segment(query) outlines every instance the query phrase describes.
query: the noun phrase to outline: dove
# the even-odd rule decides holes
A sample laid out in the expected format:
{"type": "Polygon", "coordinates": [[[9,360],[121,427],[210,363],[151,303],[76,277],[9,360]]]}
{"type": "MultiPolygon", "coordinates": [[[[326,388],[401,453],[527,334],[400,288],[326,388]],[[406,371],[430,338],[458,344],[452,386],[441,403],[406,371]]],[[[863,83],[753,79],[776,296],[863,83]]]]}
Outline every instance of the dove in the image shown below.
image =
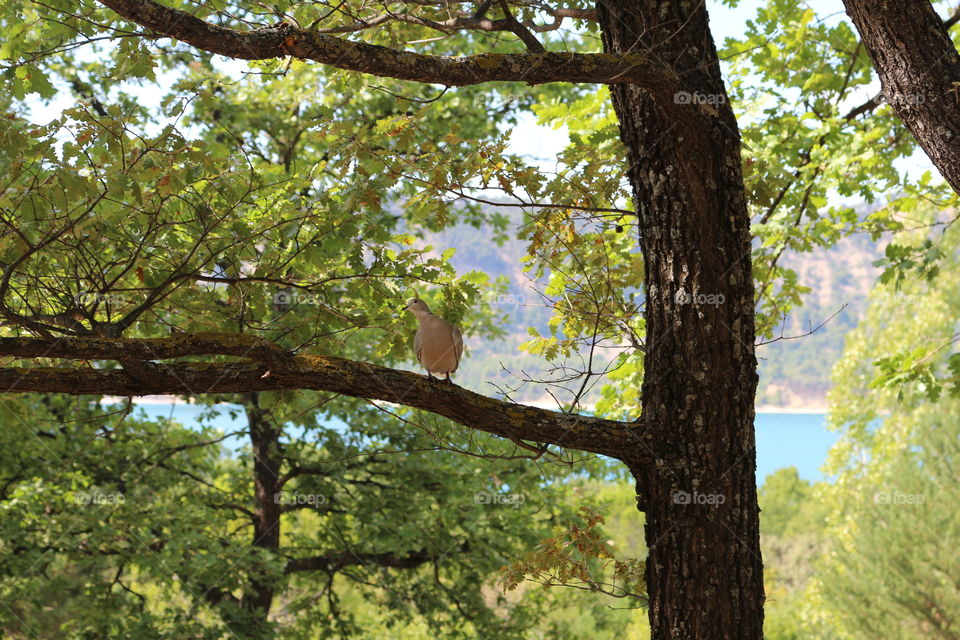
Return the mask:
{"type": "Polygon", "coordinates": [[[418,320],[419,326],[414,339],[414,348],[417,359],[427,372],[427,379],[434,380],[433,374],[446,375],[445,380],[452,383],[450,376],[456,371],[463,352],[462,332],[442,318],[432,313],[426,303],[417,298],[411,298],[402,309],[412,312],[418,320]]]}

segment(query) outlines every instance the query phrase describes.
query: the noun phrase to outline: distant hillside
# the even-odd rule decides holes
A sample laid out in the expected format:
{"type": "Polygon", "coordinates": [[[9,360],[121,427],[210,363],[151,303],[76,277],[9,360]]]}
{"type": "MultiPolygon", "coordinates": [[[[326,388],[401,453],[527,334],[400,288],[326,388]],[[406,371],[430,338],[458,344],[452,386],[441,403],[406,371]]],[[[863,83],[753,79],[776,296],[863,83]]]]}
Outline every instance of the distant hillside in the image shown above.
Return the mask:
{"type": "MultiPolygon", "coordinates": [[[[830,251],[799,255],[784,255],[783,264],[797,270],[800,283],[812,290],[804,296],[804,306],[794,312],[776,333],[786,338],[758,347],[760,381],[757,399],[757,406],[792,408],[792,409],[825,407],[831,367],[841,355],[845,333],[855,327],[865,308],[867,295],[879,272],[871,263],[882,255],[882,248],[864,236],[846,238],[830,251]],[[845,306],[844,310],[813,334],[793,339],[815,328],[845,306]]],[[[511,239],[500,247],[490,240],[489,233],[465,225],[428,236],[427,241],[439,250],[456,247],[453,263],[457,271],[480,270],[493,277],[506,276],[510,283],[508,293],[485,301],[507,316],[506,337],[495,341],[468,340],[468,354],[457,377],[459,383],[482,393],[495,394],[501,389],[519,389],[512,397],[517,400],[552,402],[543,385],[523,384],[523,378],[547,376],[542,359],[519,352],[518,346],[529,339],[527,328],[531,325],[543,330],[550,315],[521,266],[527,244],[511,239]]],[[[562,389],[552,388],[552,392],[565,401],[562,389]]]]}
{"type": "Polygon", "coordinates": [[[785,255],[784,265],[797,271],[799,283],[811,289],[804,297],[804,306],[794,311],[775,335],[786,338],[801,337],[781,340],[760,346],[757,351],[760,380],[756,404],[789,408],[826,407],[826,394],[830,387],[829,371],[841,355],[846,333],[857,325],[866,308],[868,294],[880,271],[871,263],[882,256],[883,245],[874,244],[866,235],[844,238],[832,250],[799,255],[785,255]],[[837,315],[812,335],[804,335],[839,311],[837,315]]]}

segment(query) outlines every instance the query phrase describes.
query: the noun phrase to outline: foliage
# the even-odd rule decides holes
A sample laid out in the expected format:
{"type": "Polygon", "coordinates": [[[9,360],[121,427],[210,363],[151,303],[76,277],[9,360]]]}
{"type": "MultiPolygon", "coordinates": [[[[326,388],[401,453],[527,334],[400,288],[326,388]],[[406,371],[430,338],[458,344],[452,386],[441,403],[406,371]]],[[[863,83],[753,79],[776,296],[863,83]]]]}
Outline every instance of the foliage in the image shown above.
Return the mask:
{"type": "Polygon", "coordinates": [[[960,537],[960,504],[955,489],[960,451],[960,425],[957,400],[944,400],[934,411],[921,409],[909,417],[917,430],[914,438],[893,463],[872,465],[868,476],[848,487],[842,522],[836,533],[835,544],[817,572],[818,588],[828,607],[852,637],[904,640],[953,635],[953,621],[960,610],[960,589],[953,578],[960,570],[960,555],[957,542],[960,537]]]}
{"type": "Polygon", "coordinates": [[[502,583],[505,590],[514,591],[523,581],[528,580],[539,583],[546,587],[559,585],[601,592],[614,597],[631,598],[641,604],[646,604],[644,575],[645,563],[639,560],[617,560],[611,552],[612,541],[603,540],[603,532],[598,528],[605,521],[601,514],[591,512],[589,508],[581,507],[580,514],[583,524],[573,524],[558,532],[556,536],[541,541],[535,550],[526,554],[519,560],[503,570],[502,583]]]}
{"type": "MultiPolygon", "coordinates": [[[[914,272],[876,284],[865,320],[849,337],[844,357],[835,368],[836,389],[831,396],[831,421],[844,435],[830,453],[829,468],[837,480],[818,491],[830,511],[826,536],[832,543],[817,565],[816,579],[810,584],[802,611],[807,637],[898,638],[950,637],[952,620],[960,611],[960,594],[950,576],[957,574],[958,503],[955,488],[959,430],[957,398],[940,392],[955,355],[955,331],[960,302],[953,284],[960,270],[957,260],[958,234],[955,226],[949,226],[938,241],[944,252],[937,274],[914,272]]],[[[898,235],[893,242],[921,247],[929,231],[924,227],[898,235]]],[[[926,221],[935,221],[934,213],[926,212],[926,221]]]]}
{"type": "MultiPolygon", "coordinates": [[[[513,239],[526,245],[525,268],[551,314],[545,326],[530,326],[525,352],[550,363],[545,388],[565,410],[584,410],[590,389],[601,389],[596,414],[638,416],[645,341],[643,271],[619,134],[606,89],[509,84],[442,90],[333,70],[295,60],[230,65],[177,43],[153,42],[95,2],[9,0],[0,6],[0,228],[2,334],[64,335],[153,337],[196,331],[259,335],[292,350],[400,365],[409,360],[410,319],[397,316],[398,302],[415,293],[476,340],[497,337],[501,309],[489,302],[504,286],[480,270],[454,270],[455,247],[431,245],[433,235],[459,224],[472,225],[494,244],[513,239]],[[511,129],[530,120],[566,131],[570,143],[548,166],[508,151],[511,129]],[[55,98],[62,109],[46,123],[35,112],[55,98]],[[522,211],[518,229],[490,202],[522,211]]],[[[516,588],[531,574],[597,586],[606,567],[623,592],[640,593],[640,561],[615,560],[598,530],[602,516],[585,511],[586,525],[571,527],[571,472],[563,465],[534,466],[506,443],[406,410],[307,392],[200,399],[214,412],[262,410],[275,430],[262,451],[225,452],[211,427],[142,420],[116,408],[55,398],[17,398],[5,419],[1,542],[3,626],[8,635],[36,632],[49,637],[217,637],[241,627],[252,637],[309,637],[387,633],[511,637],[535,626],[536,614],[565,596],[530,595],[518,601],[487,597],[498,568],[534,549],[507,577],[516,588]],[[252,523],[268,501],[253,484],[266,451],[294,494],[315,498],[282,513],[283,533],[275,547],[257,546],[252,523]],[[411,568],[352,562],[329,571],[292,572],[290,561],[339,553],[384,560],[425,559],[411,568]],[[260,589],[275,595],[274,618],[260,621],[249,597],[260,589]],[[80,495],[114,496],[91,509],[76,501],[80,495]],[[45,613],[56,594],[69,594],[56,616],[45,613]]],[[[836,460],[867,448],[873,461],[899,460],[905,425],[877,437],[871,426],[896,392],[906,401],[939,400],[960,375],[954,327],[954,243],[928,233],[932,214],[913,232],[911,218],[925,201],[955,207],[957,198],[929,175],[908,176],[895,164],[917,150],[887,104],[855,109],[874,75],[850,25],[821,20],[803,4],[769,0],[739,39],[723,43],[730,96],[741,120],[746,194],[754,217],[758,326],[767,339],[807,291],[781,256],[830,247],[852,232],[906,231],[885,253],[881,305],[898,306],[900,334],[886,333],[876,319],[853,342],[839,379],[856,382],[837,404],[836,420],[851,426],[836,460]],[[924,298],[923,316],[896,301],[911,291],[924,298]],[[880,206],[866,215],[849,204],[854,197],[880,206]],[[863,362],[879,353],[876,372],[863,362]]],[[[416,41],[425,54],[522,50],[516,39],[464,33],[438,38],[423,24],[392,23],[356,36],[386,46],[416,41]]],[[[281,17],[306,26],[326,16],[323,3],[171,3],[230,25],[269,24],[281,17]]],[[[792,514],[789,504],[810,504],[810,489],[780,475],[768,487],[770,535],[800,540],[817,514],[813,507],[792,514]]],[[[580,20],[573,30],[543,34],[547,42],[572,51],[598,50],[596,27],[580,20]]],[[[576,467],[577,479],[610,477],[607,463],[590,459],[576,467]]],[[[352,23],[348,10],[325,17],[332,29],[352,23]]],[[[598,612],[581,635],[612,620],[598,612]]],[[[539,16],[533,3],[519,14],[522,20],[539,16]]]]}
{"type": "Polygon", "coordinates": [[[763,536],[790,537],[814,532],[821,527],[825,513],[825,508],[816,502],[814,487],[811,483],[800,478],[796,467],[786,467],[769,475],[758,491],[758,499],[762,508],[761,532],[763,536]]]}
{"type": "Polygon", "coordinates": [[[832,246],[847,233],[868,231],[875,241],[881,232],[905,227],[898,213],[911,210],[918,196],[940,200],[946,207],[957,199],[946,185],[932,181],[929,175],[912,176],[901,169],[898,160],[914,153],[917,147],[891,109],[882,100],[876,105],[866,104],[872,96],[864,91],[874,79],[867,55],[849,22],[822,18],[804,4],[770,0],[749,23],[744,39],[726,41],[721,57],[729,57],[731,99],[740,106],[744,145],[744,173],[748,196],[755,218],[754,268],[759,288],[759,331],[769,338],[783,316],[799,304],[805,288],[781,262],[783,252],[807,252],[832,246]],[[859,214],[854,205],[863,202],[880,205],[866,216],[859,214]]]}
{"type": "Polygon", "coordinates": [[[215,637],[242,629],[252,635],[257,627],[235,599],[250,590],[249,580],[269,577],[279,593],[274,619],[283,623],[285,638],[310,638],[319,633],[363,633],[382,624],[404,626],[414,619],[439,633],[494,633],[505,638],[534,621],[535,601],[518,602],[494,615],[496,600],[487,600],[483,587],[510,558],[548,533],[551,519],[573,511],[563,505],[564,489],[510,462],[463,461],[460,455],[436,450],[436,439],[395,428],[377,412],[355,414],[356,433],[290,424],[288,438],[283,439],[287,473],[300,469],[281,489],[281,548],[273,550],[251,546],[249,515],[260,506],[250,483],[250,452],[223,449],[224,435],[207,425],[141,420],[121,409],[53,396],[21,397],[3,411],[3,527],[0,533],[0,587],[10,608],[0,614],[9,637],[215,637]],[[309,571],[290,570],[296,558],[343,557],[343,566],[309,571]],[[423,554],[425,561],[392,569],[365,553],[400,557],[423,554]],[[69,594],[55,616],[43,612],[59,594],[69,594]],[[467,626],[449,611],[455,603],[473,622],[467,626]],[[501,494],[523,498],[512,502],[494,499],[501,494]]]}
{"type": "Polygon", "coordinates": [[[765,610],[764,635],[771,640],[790,640],[802,638],[801,631],[800,603],[804,590],[813,576],[812,561],[822,553],[824,544],[823,533],[827,508],[818,499],[817,486],[800,478],[795,467],[787,467],[769,475],[757,493],[761,509],[761,544],[765,565],[764,579],[768,605],[765,610]]]}
{"type": "MultiPolygon", "coordinates": [[[[100,4],[15,1],[0,6],[3,105],[7,112],[0,122],[0,260],[6,270],[0,290],[0,312],[25,330],[36,334],[157,337],[182,332],[254,333],[290,349],[397,365],[409,360],[410,320],[396,314],[400,301],[416,293],[448,320],[470,328],[470,338],[498,336],[496,307],[481,303],[501,287],[481,270],[453,271],[453,247],[431,245],[425,238],[461,222],[484,230],[485,238],[505,242],[507,217],[475,201],[485,190],[578,205],[585,196],[568,197],[569,177],[548,178],[506,150],[510,127],[538,96],[533,89],[506,84],[441,92],[288,60],[229,66],[174,42],[151,46],[100,4]],[[34,111],[53,97],[63,109],[48,122],[38,122],[34,111]]],[[[9,463],[7,548],[19,539],[16,566],[5,572],[5,593],[18,604],[17,614],[3,613],[8,634],[30,634],[17,618],[35,619],[52,596],[38,586],[45,572],[59,589],[75,590],[89,612],[49,621],[61,637],[213,637],[240,630],[249,637],[351,635],[416,623],[452,637],[474,633],[507,637],[529,628],[546,599],[538,594],[508,604],[484,594],[498,568],[545,536],[555,520],[569,517],[565,465],[525,465],[515,446],[412,411],[302,392],[196,399],[209,408],[208,421],[225,412],[245,413],[251,448],[222,452],[210,427],[155,423],[68,400],[56,442],[76,471],[42,464],[42,452],[9,463]],[[273,496],[261,495],[264,478],[288,496],[312,499],[281,504],[276,545],[251,534],[273,496]],[[68,504],[77,486],[125,498],[109,514],[68,504]],[[114,435],[108,457],[87,446],[98,429],[114,435]],[[308,558],[347,558],[301,572],[291,569],[308,558]],[[268,593],[274,604],[269,621],[253,602],[257,593],[268,593]],[[23,499],[39,491],[50,497],[41,502],[23,499]]],[[[217,9],[220,19],[260,21],[280,14],[306,25],[323,14],[312,4],[276,3],[265,16],[256,5],[240,3],[217,9]]],[[[423,51],[516,50],[516,43],[462,36],[423,45],[423,51]]],[[[431,32],[419,26],[366,31],[363,38],[387,46],[431,32]]],[[[23,397],[15,410],[26,433],[37,431],[35,420],[54,420],[23,397]]],[[[586,460],[575,469],[580,476],[609,474],[607,462],[586,460]]],[[[580,89],[546,89],[558,105],[580,89]]],[[[567,47],[595,46],[566,36],[567,47]]],[[[605,136],[615,141],[615,124],[608,119],[605,136]]],[[[594,183],[607,180],[598,164],[594,183]]]]}

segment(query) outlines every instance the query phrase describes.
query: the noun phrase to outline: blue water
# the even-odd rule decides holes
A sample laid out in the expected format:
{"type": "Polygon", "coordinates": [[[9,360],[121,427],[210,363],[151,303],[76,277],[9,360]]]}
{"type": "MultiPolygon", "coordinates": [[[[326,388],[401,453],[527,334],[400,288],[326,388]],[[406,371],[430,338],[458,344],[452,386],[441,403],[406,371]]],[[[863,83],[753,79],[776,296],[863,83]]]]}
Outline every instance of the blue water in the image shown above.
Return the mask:
{"type": "MultiPolygon", "coordinates": [[[[145,417],[151,420],[165,419],[174,421],[188,428],[198,424],[202,414],[210,410],[205,406],[180,403],[167,404],[159,403],[142,403],[134,402],[134,417],[145,417]]],[[[234,405],[220,405],[216,408],[219,414],[213,418],[208,417],[203,420],[204,425],[220,430],[224,433],[243,432],[247,424],[245,415],[241,407],[234,405]],[[233,408],[235,416],[229,412],[227,408],[233,408]]],[[[238,449],[248,442],[246,436],[242,434],[237,436],[232,436],[223,441],[223,445],[231,449],[238,449]]]]}
{"type": "MultiPolygon", "coordinates": [[[[814,481],[826,478],[819,468],[826,459],[827,452],[837,439],[839,434],[826,430],[824,413],[800,414],[758,413],[756,421],[757,441],[757,483],[762,484],[767,475],[783,467],[792,466],[797,467],[801,478],[814,481]]],[[[196,423],[199,415],[207,409],[201,406],[178,403],[174,404],[136,404],[151,418],[166,418],[174,420],[187,427],[196,423]]],[[[240,410],[235,418],[222,409],[220,415],[206,423],[224,432],[243,431],[245,427],[245,417],[240,410]]],[[[238,449],[248,443],[244,435],[229,438],[223,442],[225,446],[232,449],[238,449]]]]}
{"type": "Polygon", "coordinates": [[[757,473],[758,484],[762,484],[767,475],[783,467],[792,466],[797,467],[800,477],[812,481],[824,480],[825,476],[819,468],[824,462],[828,451],[840,436],[837,432],[828,431],[826,427],[826,415],[822,413],[786,414],[782,413],[758,413],[756,419],[757,473]]]}

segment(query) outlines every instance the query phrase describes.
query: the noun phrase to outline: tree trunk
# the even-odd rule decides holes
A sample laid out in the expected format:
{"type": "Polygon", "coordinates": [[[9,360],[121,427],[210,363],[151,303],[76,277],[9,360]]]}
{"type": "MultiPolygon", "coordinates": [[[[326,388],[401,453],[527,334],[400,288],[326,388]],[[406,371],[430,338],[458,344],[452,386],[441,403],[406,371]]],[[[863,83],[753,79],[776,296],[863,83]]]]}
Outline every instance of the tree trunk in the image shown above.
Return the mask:
{"type": "Polygon", "coordinates": [[[847,12],[857,29],[879,75],[886,100],[911,131],[919,144],[955,191],[960,194],[960,55],[951,40],[943,20],[938,16],[929,0],[844,0],[847,12]]]}
{"type": "MultiPolygon", "coordinates": [[[[275,496],[278,492],[282,460],[279,440],[280,428],[273,423],[272,419],[260,405],[258,392],[244,394],[245,411],[248,421],[253,458],[253,480],[255,495],[255,513],[252,545],[258,552],[262,551],[269,554],[277,554],[279,550],[281,507],[275,496]]],[[[250,588],[241,601],[242,605],[260,624],[260,629],[250,629],[252,638],[266,637],[265,629],[275,590],[270,570],[265,566],[251,580],[250,588]]]]}
{"type": "Polygon", "coordinates": [[[650,50],[680,74],[680,92],[666,100],[634,85],[611,85],[613,101],[629,156],[629,176],[634,190],[645,269],[647,346],[642,394],[642,426],[670,434],[673,453],[654,465],[629,464],[637,481],[638,507],[646,514],[646,541],[649,549],[646,577],[650,599],[649,616],[654,640],[761,639],[764,597],[759,542],[759,511],[756,498],[753,401],[757,381],[754,348],[754,300],[749,222],[741,173],[739,130],[725,93],[703,3],[662,0],[635,0],[597,4],[606,51],[650,50]]]}

